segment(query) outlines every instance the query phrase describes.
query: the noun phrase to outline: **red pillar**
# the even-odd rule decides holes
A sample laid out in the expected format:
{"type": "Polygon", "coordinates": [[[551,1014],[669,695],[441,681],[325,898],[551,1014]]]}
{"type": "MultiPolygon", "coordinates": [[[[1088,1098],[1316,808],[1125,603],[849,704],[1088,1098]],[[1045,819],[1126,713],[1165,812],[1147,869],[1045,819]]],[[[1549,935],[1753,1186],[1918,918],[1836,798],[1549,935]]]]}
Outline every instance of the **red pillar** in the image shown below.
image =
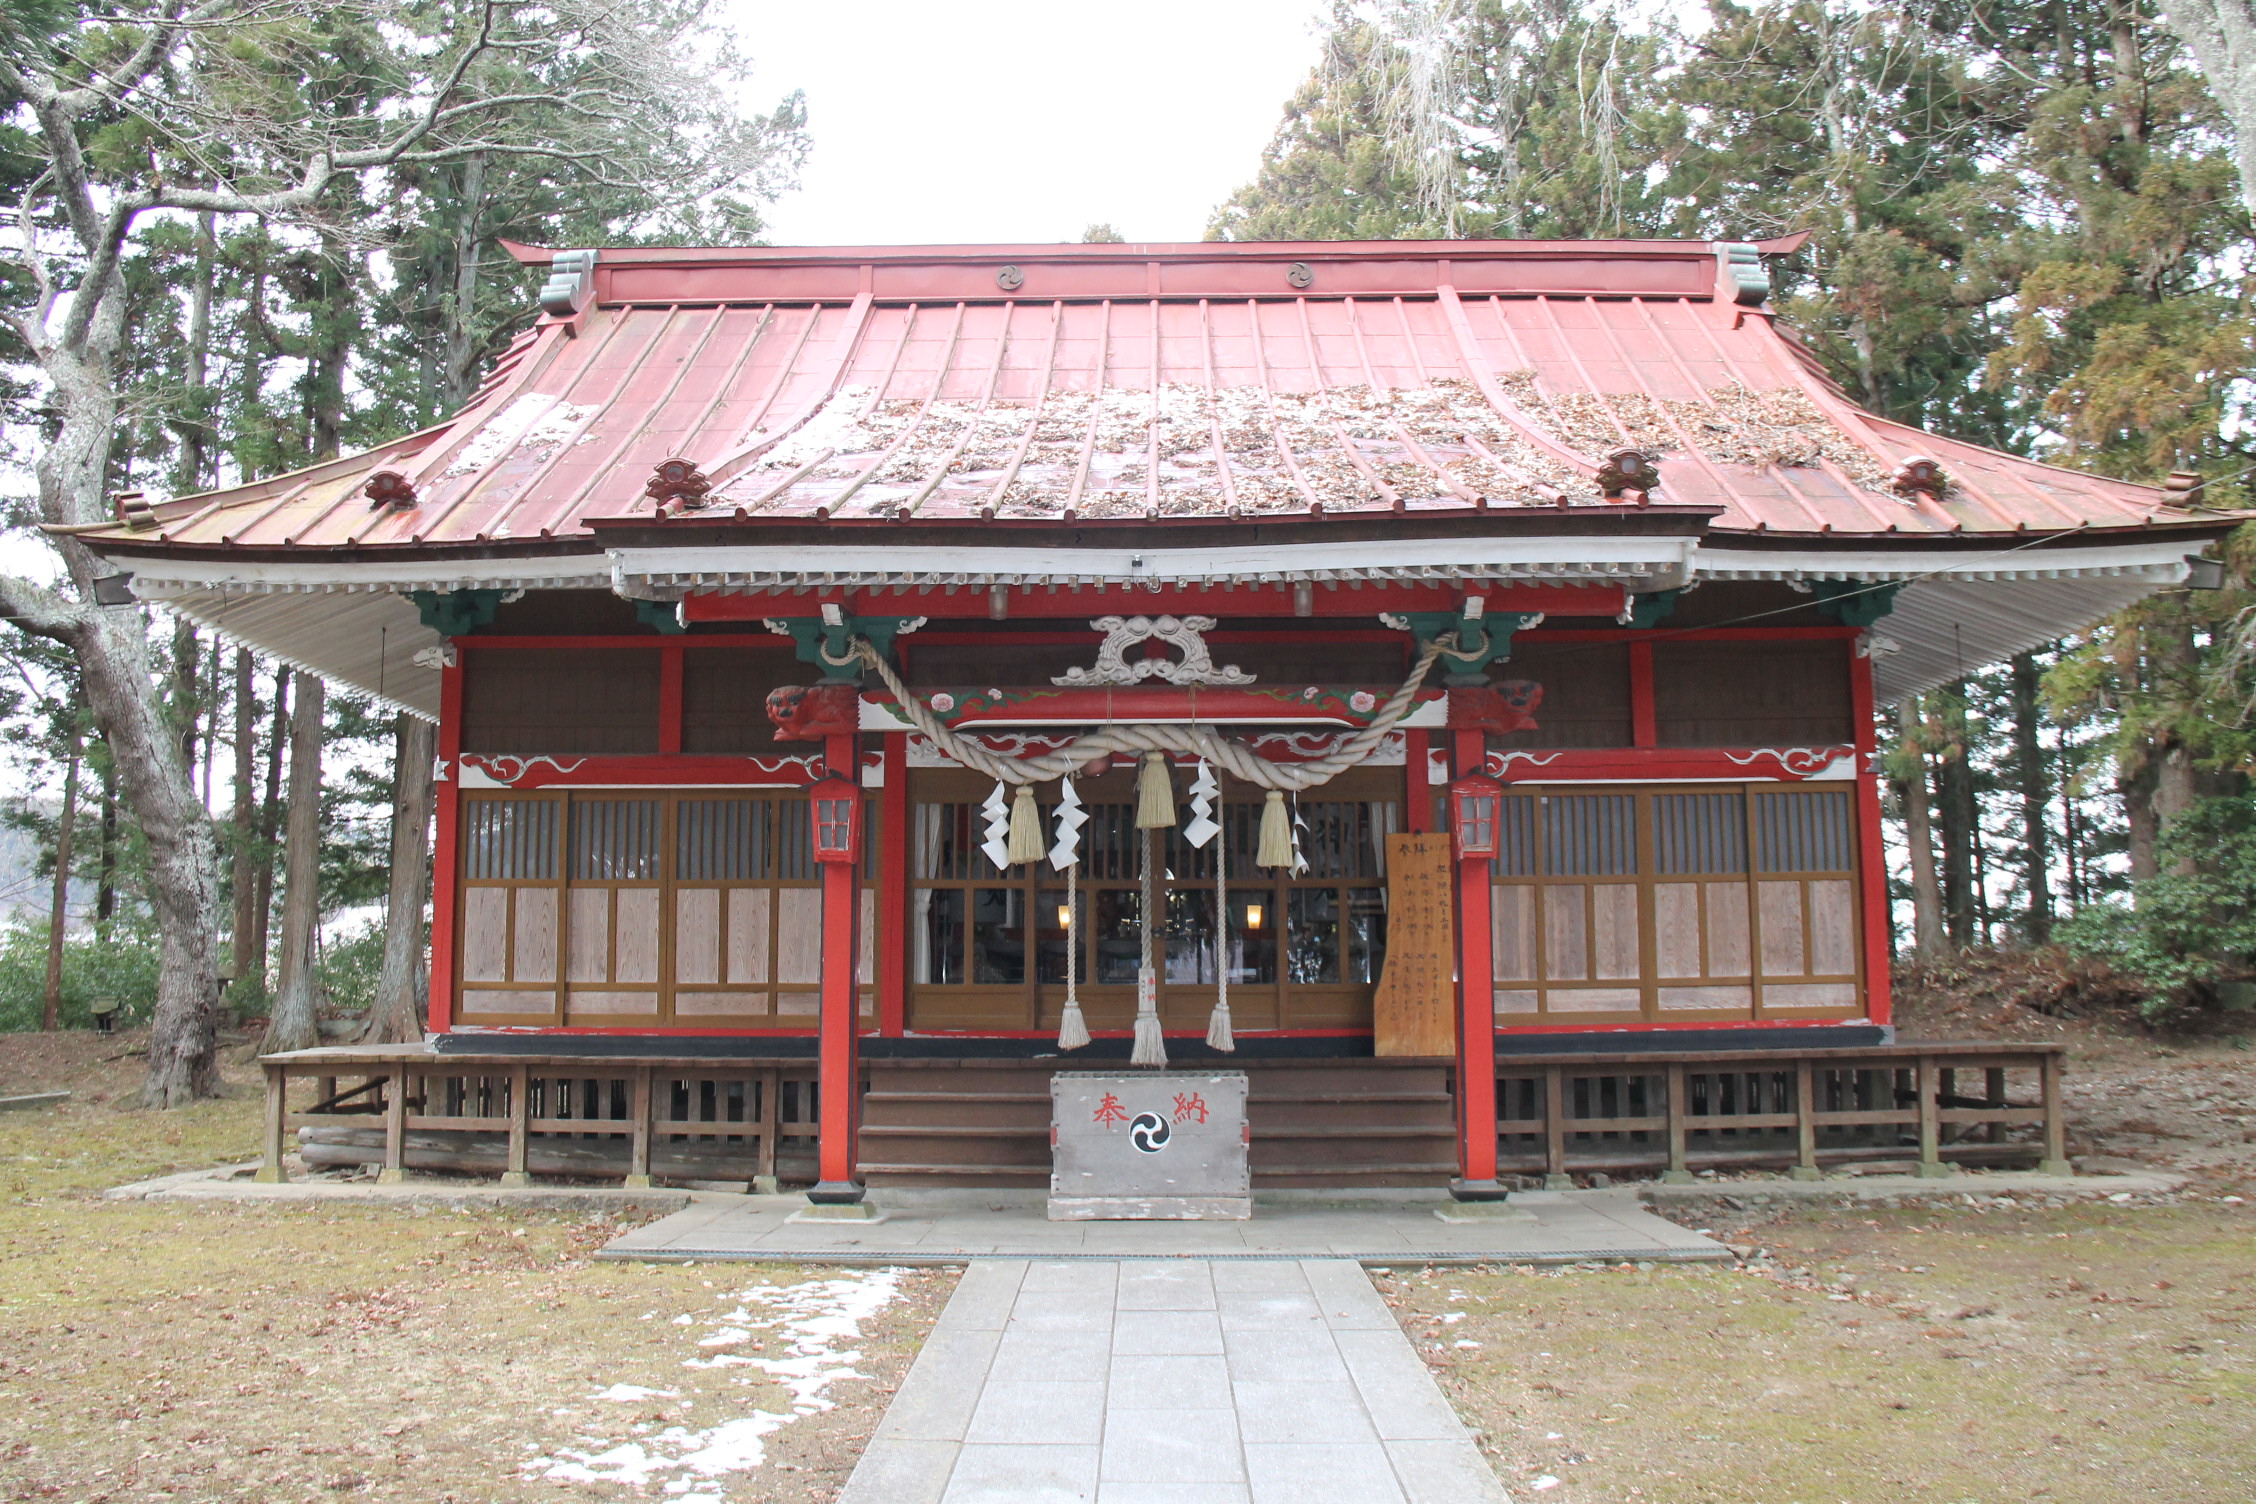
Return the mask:
{"type": "Polygon", "coordinates": [[[440,777],[435,786],[436,837],[433,858],[433,903],[430,936],[431,963],[428,991],[428,1025],[431,1031],[443,1033],[451,1027],[454,1004],[455,961],[459,875],[458,828],[461,779],[460,761],[463,699],[463,671],[458,662],[441,670],[441,711],[437,741],[437,755],[440,777]]]}
{"type": "Polygon", "coordinates": [[[1850,664],[1855,737],[1856,800],[1859,834],[1859,875],[1861,889],[1866,1002],[1865,1016],[1874,1024],[1891,1023],[1892,924],[1889,906],[1878,770],[1874,765],[1876,753],[1875,703],[1872,659],[1852,649],[1850,664]]]}
{"type": "MultiPolygon", "coordinates": [[[[1457,1091],[1460,1176],[1451,1188],[1456,1199],[1472,1201],[1501,1199],[1507,1192],[1497,1182],[1497,1115],[1490,859],[1460,858],[1455,905],[1458,959],[1458,1012],[1457,1091]]],[[[1485,735],[1477,730],[1454,734],[1454,771],[1460,778],[1485,772],[1485,735]]]]}
{"type": "Polygon", "coordinates": [[[879,916],[877,956],[877,1016],[880,1034],[893,1038],[905,1033],[907,929],[909,910],[909,818],[907,752],[908,733],[886,733],[882,738],[881,842],[876,912],[879,916]]]}
{"type": "Polygon", "coordinates": [[[1430,780],[1430,756],[1429,733],[1421,728],[1405,731],[1405,794],[1406,802],[1404,828],[1408,833],[1429,833],[1432,829],[1432,790],[1430,780]]]}
{"type": "MultiPolygon", "coordinates": [[[[823,882],[821,992],[819,1024],[818,1121],[818,1183],[808,1195],[817,1204],[856,1204],[866,1192],[856,1179],[858,1108],[858,938],[860,863],[830,860],[820,864],[823,882]]],[[[850,734],[826,738],[825,757],[828,773],[859,786],[856,738],[850,734]]]]}

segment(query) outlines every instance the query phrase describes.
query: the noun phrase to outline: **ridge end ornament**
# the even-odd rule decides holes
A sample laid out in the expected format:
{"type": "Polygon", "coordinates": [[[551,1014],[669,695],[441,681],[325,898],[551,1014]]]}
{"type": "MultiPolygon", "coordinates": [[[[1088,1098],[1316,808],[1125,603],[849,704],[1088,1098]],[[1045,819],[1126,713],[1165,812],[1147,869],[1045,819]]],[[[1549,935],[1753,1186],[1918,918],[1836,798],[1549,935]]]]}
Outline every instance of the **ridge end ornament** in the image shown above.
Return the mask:
{"type": "Polygon", "coordinates": [[[682,510],[700,509],[707,505],[712,484],[695,462],[686,458],[673,457],[657,464],[645,487],[645,493],[662,513],[669,503],[682,510]]]}
{"type": "Polygon", "coordinates": [[[1217,626],[1213,617],[1163,615],[1156,618],[1108,616],[1092,620],[1091,627],[1107,634],[1092,669],[1073,668],[1049,681],[1054,685],[1071,687],[1136,685],[1154,677],[1175,685],[1238,686],[1256,683],[1256,677],[1233,664],[1215,666],[1202,634],[1217,626]],[[1126,648],[1154,638],[1181,651],[1181,659],[1147,658],[1130,663],[1125,657],[1126,648]]]}

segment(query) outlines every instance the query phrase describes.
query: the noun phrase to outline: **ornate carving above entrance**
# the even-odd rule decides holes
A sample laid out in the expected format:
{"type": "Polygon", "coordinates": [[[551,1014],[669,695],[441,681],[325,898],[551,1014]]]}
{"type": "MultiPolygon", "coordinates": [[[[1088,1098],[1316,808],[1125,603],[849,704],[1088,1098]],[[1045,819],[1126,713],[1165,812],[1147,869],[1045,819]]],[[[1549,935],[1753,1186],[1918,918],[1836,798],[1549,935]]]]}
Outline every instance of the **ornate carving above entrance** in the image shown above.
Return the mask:
{"type": "Polygon", "coordinates": [[[1253,684],[1256,676],[1233,665],[1215,666],[1202,634],[1217,624],[1210,617],[1162,615],[1156,618],[1108,616],[1095,619],[1090,625],[1107,634],[1093,669],[1073,668],[1050,682],[1062,686],[1126,686],[1156,678],[1171,684],[1229,686],[1253,684]],[[1180,650],[1182,658],[1143,658],[1131,662],[1124,657],[1126,648],[1154,639],[1180,650]]]}

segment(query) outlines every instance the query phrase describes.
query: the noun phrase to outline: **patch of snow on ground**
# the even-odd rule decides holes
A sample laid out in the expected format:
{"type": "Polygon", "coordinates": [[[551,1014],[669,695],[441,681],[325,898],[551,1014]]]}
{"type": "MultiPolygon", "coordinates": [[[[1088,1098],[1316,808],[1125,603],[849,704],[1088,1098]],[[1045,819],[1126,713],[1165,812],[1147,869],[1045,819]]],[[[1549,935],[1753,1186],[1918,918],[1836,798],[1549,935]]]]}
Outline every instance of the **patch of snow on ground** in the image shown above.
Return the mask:
{"type": "MultiPolygon", "coordinates": [[[[708,1348],[748,1341],[757,1332],[777,1332],[783,1337],[781,1358],[765,1358],[726,1353],[683,1360],[689,1368],[755,1367],[788,1390],[793,1402],[788,1414],[760,1409],[701,1430],[674,1424],[651,1436],[607,1445],[591,1440],[587,1451],[559,1447],[523,1462],[525,1473],[558,1483],[621,1483],[643,1488],[662,1482],[664,1492],[682,1504],[720,1504],[724,1496],[699,1481],[758,1468],[765,1462],[765,1438],[801,1417],[835,1408],[826,1391],[835,1382],[867,1378],[854,1367],[863,1354],[848,1345],[859,1340],[862,1323],[878,1315],[900,1295],[901,1269],[879,1270],[783,1286],[762,1285],[721,1298],[735,1307],[714,1317],[678,1316],[674,1323],[715,1329],[697,1345],[708,1348]]],[[[617,1382],[592,1397],[623,1402],[676,1397],[679,1392],[617,1382]]]]}

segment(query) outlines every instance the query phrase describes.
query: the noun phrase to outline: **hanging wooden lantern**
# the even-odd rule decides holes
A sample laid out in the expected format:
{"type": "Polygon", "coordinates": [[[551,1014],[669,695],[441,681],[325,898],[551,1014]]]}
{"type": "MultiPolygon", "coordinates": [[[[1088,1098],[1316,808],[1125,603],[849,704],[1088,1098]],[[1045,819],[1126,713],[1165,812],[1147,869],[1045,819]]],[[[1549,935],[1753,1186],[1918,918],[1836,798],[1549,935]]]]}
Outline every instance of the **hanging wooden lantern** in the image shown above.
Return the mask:
{"type": "Polygon", "coordinates": [[[848,780],[834,776],[823,778],[809,789],[813,807],[813,856],[817,862],[854,863],[859,861],[861,824],[859,813],[860,800],[857,788],[848,780]]]}
{"type": "Polygon", "coordinates": [[[1473,775],[1459,780],[1450,788],[1456,856],[1461,860],[1495,858],[1499,849],[1499,821],[1502,786],[1487,776],[1473,775]]]}

